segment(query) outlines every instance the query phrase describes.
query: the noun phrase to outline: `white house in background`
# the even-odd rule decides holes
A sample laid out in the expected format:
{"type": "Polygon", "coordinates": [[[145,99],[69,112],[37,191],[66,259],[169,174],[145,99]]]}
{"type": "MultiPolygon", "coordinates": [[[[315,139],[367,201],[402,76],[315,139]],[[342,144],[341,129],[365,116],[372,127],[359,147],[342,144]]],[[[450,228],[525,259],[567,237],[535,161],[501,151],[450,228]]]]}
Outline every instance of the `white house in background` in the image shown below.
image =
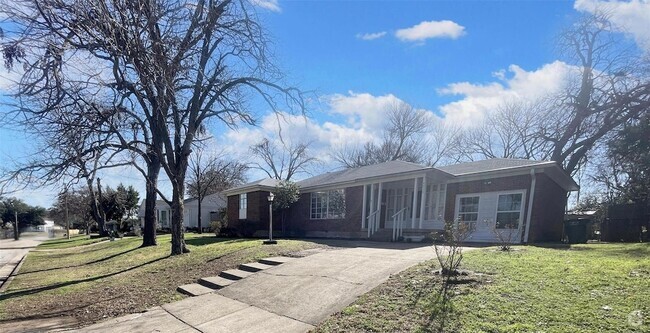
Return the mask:
{"type": "MultiPolygon", "coordinates": [[[[209,228],[211,213],[215,213],[226,207],[226,201],[224,196],[220,193],[215,193],[207,196],[203,199],[201,207],[202,223],[202,228],[206,229],[209,228]]],[[[184,201],[184,216],[183,223],[185,227],[190,229],[194,228],[198,228],[198,200],[195,198],[191,198],[184,201]]],[[[156,217],[159,229],[166,229],[171,227],[171,208],[164,200],[157,200],[156,207],[156,217]]],[[[143,199],[138,211],[138,216],[140,220],[140,225],[144,226],[145,202],[143,199]]]]}

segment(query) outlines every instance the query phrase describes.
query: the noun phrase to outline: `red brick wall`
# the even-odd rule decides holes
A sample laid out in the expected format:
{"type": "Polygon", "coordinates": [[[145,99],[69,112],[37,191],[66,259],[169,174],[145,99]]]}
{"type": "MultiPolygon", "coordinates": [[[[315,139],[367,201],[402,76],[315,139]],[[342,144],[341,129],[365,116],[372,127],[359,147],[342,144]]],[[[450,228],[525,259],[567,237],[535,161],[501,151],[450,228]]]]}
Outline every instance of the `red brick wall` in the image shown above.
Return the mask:
{"type": "Polygon", "coordinates": [[[311,193],[302,193],[298,202],[294,203],[289,209],[286,214],[287,228],[288,234],[301,235],[309,234],[309,232],[341,232],[348,233],[361,231],[361,219],[363,199],[363,186],[351,187],[345,189],[346,214],[344,219],[310,219],[311,209],[311,193]]]}
{"type": "MultiPolygon", "coordinates": [[[[560,241],[562,236],[563,224],[567,194],[564,190],[546,175],[542,174],[536,174],[536,184],[528,243],[539,242],[560,241]]],[[[450,221],[454,219],[456,195],[461,194],[503,191],[525,189],[527,193],[523,217],[523,221],[527,221],[527,215],[530,192],[531,175],[521,175],[483,180],[448,184],[447,188],[445,212],[445,219],[450,221]]]]}
{"type": "Polygon", "coordinates": [[[567,191],[564,190],[545,174],[537,174],[535,195],[533,205],[531,224],[529,235],[529,242],[556,242],[561,240],[563,229],[563,223],[567,198],[567,191]]]}
{"type": "MultiPolygon", "coordinates": [[[[256,191],[247,193],[247,214],[246,219],[239,219],[239,205],[240,195],[233,195],[228,197],[228,227],[233,228],[242,232],[251,234],[257,230],[268,230],[269,218],[269,211],[268,198],[269,192],[261,191],[256,191]]],[[[280,226],[274,225],[274,231],[280,226]]]]}

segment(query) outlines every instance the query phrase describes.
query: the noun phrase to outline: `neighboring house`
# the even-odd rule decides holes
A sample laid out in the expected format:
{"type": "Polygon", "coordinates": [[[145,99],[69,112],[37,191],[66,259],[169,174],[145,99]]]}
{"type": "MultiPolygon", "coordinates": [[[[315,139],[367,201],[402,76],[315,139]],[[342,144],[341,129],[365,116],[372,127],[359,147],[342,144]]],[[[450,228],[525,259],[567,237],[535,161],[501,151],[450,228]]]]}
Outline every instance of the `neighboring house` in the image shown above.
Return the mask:
{"type": "MultiPolygon", "coordinates": [[[[471,224],[475,227],[470,242],[497,242],[495,231],[513,233],[515,242],[560,241],[568,192],[578,190],[578,185],[564,173],[555,162],[512,159],[492,159],[440,167],[427,167],[407,162],[397,161],[327,173],[297,182],[301,190],[300,199],[286,211],[285,236],[356,238],[367,238],[381,240],[397,239],[401,235],[408,237],[422,236],[444,228],[444,220],[471,224]]],[[[228,221],[230,227],[243,233],[261,236],[268,234],[269,212],[268,193],[274,191],[277,181],[269,178],[223,191],[228,199],[228,221]]],[[[274,215],[274,230],[281,230],[279,219],[274,215]]]]}
{"type": "MultiPolygon", "coordinates": [[[[202,225],[202,229],[208,229],[211,221],[211,213],[215,213],[226,207],[226,202],[224,197],[221,193],[217,193],[206,196],[203,200],[201,205],[202,225]]],[[[189,229],[198,228],[198,199],[194,198],[184,200],[184,214],[183,225],[189,229]]],[[[157,229],[167,229],[171,227],[171,215],[172,211],[169,205],[164,200],[157,200],[156,209],[157,229]]],[[[145,201],[142,200],[138,213],[141,226],[144,226],[144,219],[145,201]]]]}

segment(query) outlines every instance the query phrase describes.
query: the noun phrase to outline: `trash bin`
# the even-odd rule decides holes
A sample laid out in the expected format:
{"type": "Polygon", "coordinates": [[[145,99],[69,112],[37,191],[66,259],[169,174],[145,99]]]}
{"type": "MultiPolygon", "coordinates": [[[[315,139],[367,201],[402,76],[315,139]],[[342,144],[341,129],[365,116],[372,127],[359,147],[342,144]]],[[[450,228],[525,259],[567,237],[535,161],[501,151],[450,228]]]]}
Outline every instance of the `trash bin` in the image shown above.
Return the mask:
{"type": "Polygon", "coordinates": [[[570,244],[586,243],[588,239],[587,227],[589,223],[590,219],[573,219],[565,221],[565,233],[570,244]]]}

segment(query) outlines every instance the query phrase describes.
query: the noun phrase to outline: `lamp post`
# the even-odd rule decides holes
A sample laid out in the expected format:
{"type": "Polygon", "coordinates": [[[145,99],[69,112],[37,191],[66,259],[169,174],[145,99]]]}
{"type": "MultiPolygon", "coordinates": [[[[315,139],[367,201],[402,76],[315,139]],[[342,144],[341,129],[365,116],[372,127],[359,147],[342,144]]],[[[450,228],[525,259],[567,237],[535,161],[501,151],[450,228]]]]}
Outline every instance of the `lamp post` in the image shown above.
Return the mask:
{"type": "Polygon", "coordinates": [[[273,224],[272,204],[275,196],[274,193],[270,192],[267,198],[269,203],[269,239],[264,241],[263,244],[277,244],[277,241],[273,240],[272,232],[273,224]]]}

